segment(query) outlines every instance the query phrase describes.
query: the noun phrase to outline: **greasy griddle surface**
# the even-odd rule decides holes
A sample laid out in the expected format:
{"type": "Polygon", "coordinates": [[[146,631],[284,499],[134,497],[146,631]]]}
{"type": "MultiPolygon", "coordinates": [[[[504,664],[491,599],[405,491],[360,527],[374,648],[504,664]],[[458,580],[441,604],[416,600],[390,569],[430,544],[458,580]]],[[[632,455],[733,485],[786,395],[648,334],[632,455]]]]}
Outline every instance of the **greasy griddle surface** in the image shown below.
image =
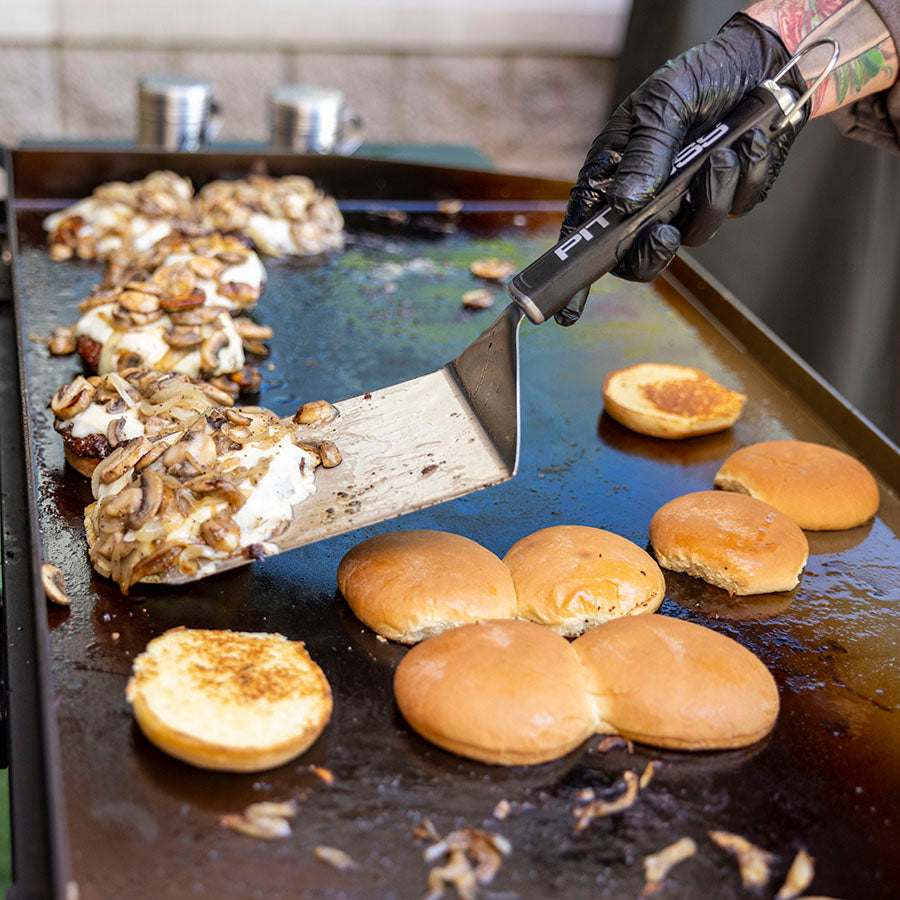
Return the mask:
{"type": "MultiPolygon", "coordinates": [[[[597,286],[583,321],[573,329],[525,327],[522,342],[523,443],[519,476],[488,491],[178,589],[137,587],[127,600],[88,567],[80,521],[90,486],[65,465],[46,404],[56,387],[79,371],[74,358],[51,359],[42,344],[26,343],[27,368],[45,558],[63,568],[73,599],[71,610],[52,609],[49,614],[73,869],[83,898],[234,897],[418,897],[425,893],[427,867],[409,831],[425,815],[443,832],[462,825],[493,827],[511,840],[514,851],[485,897],[637,897],[643,884],[642,858],[684,835],[697,839],[701,852],[676,869],[660,897],[743,897],[735,864],[704,837],[708,828],[730,829],[777,853],[776,881],[801,845],[818,859],[812,892],[842,898],[894,896],[898,881],[900,726],[895,644],[900,590],[897,498],[884,491],[880,519],[847,533],[810,536],[812,556],[796,592],[741,600],[682,576],[670,576],[662,613],[691,619],[735,638],[759,654],[778,680],[783,705],[774,734],[759,746],[736,752],[679,755],[642,748],[596,753],[596,738],[561,761],[530,768],[497,768],[468,762],[427,744],[407,729],[392,703],[391,675],[406,649],[379,641],[350,614],[334,588],[337,564],[347,548],[370,534],[394,528],[437,528],[466,534],[501,555],[519,538],[540,527],[574,522],[609,528],[645,547],[650,516],[662,504],[682,492],[708,488],[723,457],[753,441],[793,437],[842,444],[741,350],[667,287],[633,285],[608,277],[597,286]],[[152,637],[176,625],[280,632],[305,643],[332,683],[334,719],[312,749],[292,764],[258,775],[209,774],[168,758],[148,743],[134,726],[123,692],[132,660],[152,637]],[[728,433],[668,444],[632,434],[601,414],[600,384],[607,370],[646,359],[696,365],[749,396],[744,418],[728,433]],[[652,758],[665,763],[635,807],[574,836],[572,811],[581,788],[612,789],[626,767],[639,770],[652,758]],[[301,807],[291,839],[267,843],[229,832],[216,819],[257,800],[292,798],[301,807]],[[340,846],[361,864],[356,872],[337,873],[312,858],[316,844],[340,846]],[[329,768],[337,779],[331,788],[306,770],[313,764],[329,768]],[[506,822],[489,818],[503,797],[513,805],[506,822]]],[[[357,227],[349,250],[322,263],[265,260],[270,280],[255,317],[276,329],[261,403],[284,415],[310,399],[337,400],[431,371],[455,355],[490,322],[494,312],[462,311],[458,297],[475,284],[466,267],[471,260],[494,254],[527,263],[553,237],[510,227],[495,236],[389,234],[386,238],[357,227]]],[[[50,262],[33,214],[20,214],[23,331],[41,334],[76,317],[76,303],[101,273],[98,264],[50,262]]]]}

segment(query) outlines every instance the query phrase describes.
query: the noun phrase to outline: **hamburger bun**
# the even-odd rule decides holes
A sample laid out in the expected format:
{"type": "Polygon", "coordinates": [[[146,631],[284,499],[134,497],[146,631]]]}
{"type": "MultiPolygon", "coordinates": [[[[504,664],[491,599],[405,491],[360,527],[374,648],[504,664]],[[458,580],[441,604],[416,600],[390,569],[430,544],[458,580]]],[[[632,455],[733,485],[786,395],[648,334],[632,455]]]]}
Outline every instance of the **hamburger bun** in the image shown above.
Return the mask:
{"type": "Polygon", "coordinates": [[[623,425],[639,433],[659,438],[680,439],[720,431],[731,426],[739,416],[746,397],[721,385],[700,369],[660,363],[642,363],[610,372],[603,382],[603,398],[607,413],[623,425]]]}
{"type": "Polygon", "coordinates": [[[94,456],[80,456],[68,448],[64,448],[65,458],[69,465],[82,475],[90,478],[93,474],[94,470],[101,461],[100,457],[94,456]]]}
{"type": "Polygon", "coordinates": [[[584,672],[571,645],[548,629],[529,622],[503,620],[464,625],[431,638],[411,649],[395,670],[394,689],[397,703],[408,724],[425,739],[453,753],[490,763],[510,765],[536,764],[566,755],[595,731],[594,710],[586,689],[584,672]]]}
{"type": "Polygon", "coordinates": [[[702,626],[665,616],[652,615],[617,619],[591,630],[571,644],[585,671],[588,689],[596,705],[599,729],[658,747],[691,750],[711,750],[748,746],[765,736],[773,728],[779,708],[777,685],[765,666],[754,654],[730,638],[702,626]]]}
{"type": "Polygon", "coordinates": [[[845,453],[820,444],[800,441],[769,441],[751,445],[737,451],[727,458],[715,477],[715,487],[746,494],[770,504],[793,519],[801,528],[814,531],[850,529],[874,517],[879,505],[879,492],[875,479],[864,465],[845,453]]]}
{"type": "Polygon", "coordinates": [[[546,528],[519,540],[502,559],[511,572],[518,600],[518,618],[545,625],[565,636],[575,636],[596,625],[621,616],[655,612],[662,601],[665,591],[664,576],[655,561],[641,548],[624,538],[599,528],[573,525],[546,528]]]}
{"type": "Polygon", "coordinates": [[[290,641],[282,635],[175,628],[152,640],[136,660],[125,692],[141,731],[153,744],[170,755],[201,768],[239,772],[254,772],[279,766],[302,753],[320,736],[332,712],[332,695],[325,676],[306,651],[302,642],[290,641]]]}
{"type": "Polygon", "coordinates": [[[743,595],[792,590],[796,586],[808,556],[808,545],[805,535],[793,520],[770,505],[743,494],[718,491],[701,491],[684,495],[667,503],[656,512],[650,523],[650,540],[659,563],[664,568],[698,577],[733,594],[743,595]]]}
{"type": "Polygon", "coordinates": [[[412,644],[456,626],[484,619],[513,618],[516,614],[516,594],[511,575],[498,557],[472,540],[457,534],[425,530],[401,530],[371,537],[353,548],[341,560],[337,575],[339,589],[353,612],[364,624],[391,640],[412,644]]]}

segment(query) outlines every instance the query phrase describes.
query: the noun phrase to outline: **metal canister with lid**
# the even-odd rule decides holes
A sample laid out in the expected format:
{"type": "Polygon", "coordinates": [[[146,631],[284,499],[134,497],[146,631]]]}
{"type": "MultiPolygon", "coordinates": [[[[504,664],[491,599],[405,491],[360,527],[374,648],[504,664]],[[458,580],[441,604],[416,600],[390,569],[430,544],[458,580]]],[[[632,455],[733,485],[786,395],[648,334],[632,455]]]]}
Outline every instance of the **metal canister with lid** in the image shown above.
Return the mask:
{"type": "Polygon", "coordinates": [[[138,145],[180,151],[194,151],[205,148],[221,129],[221,115],[210,84],[201,80],[176,76],[159,75],[142,78],[138,85],[138,145]]]}
{"type": "Polygon", "coordinates": [[[363,138],[363,122],[359,114],[346,106],[343,93],[338,89],[309,85],[287,84],[275,88],[270,95],[270,142],[273,148],[298,152],[349,155],[361,145],[363,138]]]}

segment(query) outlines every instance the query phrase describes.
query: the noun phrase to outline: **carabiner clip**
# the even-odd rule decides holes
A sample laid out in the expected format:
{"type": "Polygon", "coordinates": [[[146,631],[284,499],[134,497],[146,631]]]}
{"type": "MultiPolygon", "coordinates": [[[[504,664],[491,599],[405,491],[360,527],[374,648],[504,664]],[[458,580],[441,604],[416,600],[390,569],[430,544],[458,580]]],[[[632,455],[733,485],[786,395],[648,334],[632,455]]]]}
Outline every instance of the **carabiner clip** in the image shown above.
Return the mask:
{"type": "Polygon", "coordinates": [[[773,130],[779,131],[789,125],[793,117],[809,100],[835,68],[839,57],[839,42],[833,38],[821,38],[807,45],[793,55],[784,66],[771,80],[778,87],[782,87],[778,82],[785,74],[798,65],[801,59],[812,50],[828,44],[833,47],[831,58],[823,70],[813,81],[806,91],[784,111],[784,121],[773,130]]]}

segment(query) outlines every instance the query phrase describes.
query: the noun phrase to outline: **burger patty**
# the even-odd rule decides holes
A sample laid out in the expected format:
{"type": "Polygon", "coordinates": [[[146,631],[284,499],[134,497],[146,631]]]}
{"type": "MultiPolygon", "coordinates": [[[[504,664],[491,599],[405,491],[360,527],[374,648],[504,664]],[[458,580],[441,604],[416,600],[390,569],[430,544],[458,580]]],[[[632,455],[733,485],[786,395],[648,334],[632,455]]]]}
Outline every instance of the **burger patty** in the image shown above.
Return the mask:
{"type": "Polygon", "coordinates": [[[98,370],[102,346],[100,343],[85,335],[79,335],[77,338],[77,352],[91,371],[96,373],[98,370]]]}
{"type": "Polygon", "coordinates": [[[105,435],[99,434],[89,434],[82,437],[73,437],[71,424],[66,425],[60,429],[58,420],[54,424],[55,428],[62,437],[65,449],[79,457],[91,457],[99,459],[103,459],[111,453],[112,448],[105,435]]]}

